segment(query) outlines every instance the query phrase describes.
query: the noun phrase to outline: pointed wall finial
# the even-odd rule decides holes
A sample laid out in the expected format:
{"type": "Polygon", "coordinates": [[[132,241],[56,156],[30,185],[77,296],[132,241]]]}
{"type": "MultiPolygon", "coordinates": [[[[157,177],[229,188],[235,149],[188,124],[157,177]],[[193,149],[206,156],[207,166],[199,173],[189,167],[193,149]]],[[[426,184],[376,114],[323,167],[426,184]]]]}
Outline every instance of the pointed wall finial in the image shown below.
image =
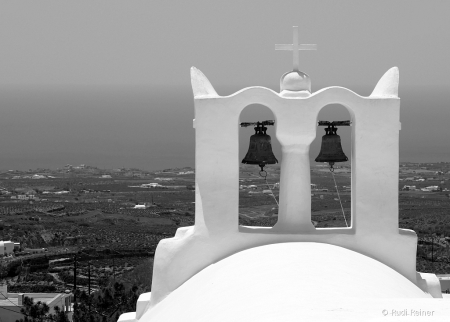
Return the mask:
{"type": "Polygon", "coordinates": [[[191,83],[193,91],[194,97],[211,97],[218,96],[217,92],[215,90],[207,78],[200,70],[195,67],[191,67],[191,83]]]}
{"type": "Polygon", "coordinates": [[[393,67],[387,71],[381,78],[378,82],[370,97],[382,97],[389,98],[398,97],[399,73],[398,67],[393,67]]]}

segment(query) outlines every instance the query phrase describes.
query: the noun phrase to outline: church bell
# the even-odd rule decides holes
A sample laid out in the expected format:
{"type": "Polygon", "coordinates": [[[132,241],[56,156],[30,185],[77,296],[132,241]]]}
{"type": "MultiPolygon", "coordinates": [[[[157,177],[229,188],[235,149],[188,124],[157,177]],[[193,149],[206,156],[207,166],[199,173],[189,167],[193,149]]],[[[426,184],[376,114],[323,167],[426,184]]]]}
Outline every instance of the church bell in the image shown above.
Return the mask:
{"type": "Polygon", "coordinates": [[[266,134],[267,128],[263,125],[265,124],[257,121],[255,129],[255,134],[250,137],[250,142],[248,151],[246,155],[242,161],[242,163],[247,164],[255,164],[261,166],[261,172],[266,164],[275,164],[279,162],[275,157],[272,151],[271,140],[270,135],[266,134]]]}
{"type": "Polygon", "coordinates": [[[343,162],[348,161],[348,157],[345,154],[342,149],[340,136],[336,134],[337,129],[333,123],[329,123],[327,128],[325,128],[326,134],[322,137],[322,141],[321,148],[319,155],[315,159],[316,162],[325,162],[329,163],[331,168],[335,162],[343,162]]]}

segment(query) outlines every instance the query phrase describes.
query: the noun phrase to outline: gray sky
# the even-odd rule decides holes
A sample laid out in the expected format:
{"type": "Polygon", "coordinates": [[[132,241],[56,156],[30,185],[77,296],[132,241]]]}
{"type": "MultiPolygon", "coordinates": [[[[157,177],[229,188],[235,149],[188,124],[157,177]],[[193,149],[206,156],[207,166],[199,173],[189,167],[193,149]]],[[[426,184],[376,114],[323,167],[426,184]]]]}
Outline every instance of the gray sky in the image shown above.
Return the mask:
{"type": "Polygon", "coordinates": [[[450,88],[450,18],[450,1],[155,1],[1,1],[0,20],[0,148],[4,156],[0,164],[0,169],[42,166],[56,167],[69,163],[86,163],[101,166],[135,166],[146,168],[193,165],[194,132],[192,128],[193,102],[190,88],[189,67],[195,66],[204,72],[220,95],[228,95],[246,86],[261,85],[277,90],[280,76],[292,68],[292,53],[274,51],[274,43],[292,43],[292,25],[300,26],[300,43],[317,43],[319,51],[300,53],[300,69],[311,75],[313,91],[332,85],[345,86],[362,95],[369,95],[379,78],[392,66],[400,67],[401,129],[401,159],[417,161],[450,161],[447,123],[450,118],[447,95],[450,88]]]}

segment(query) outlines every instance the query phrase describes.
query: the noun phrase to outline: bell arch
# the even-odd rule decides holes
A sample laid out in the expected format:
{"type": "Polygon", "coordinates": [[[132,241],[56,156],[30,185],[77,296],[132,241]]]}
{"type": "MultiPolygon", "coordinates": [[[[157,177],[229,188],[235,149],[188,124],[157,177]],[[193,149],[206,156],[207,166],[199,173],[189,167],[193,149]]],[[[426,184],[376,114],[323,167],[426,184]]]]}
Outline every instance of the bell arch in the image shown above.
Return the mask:
{"type": "Polygon", "coordinates": [[[240,111],[239,118],[239,124],[250,122],[260,122],[272,120],[275,121],[274,126],[266,125],[266,134],[261,137],[270,138],[271,151],[266,151],[265,156],[269,155],[273,155],[278,162],[274,164],[268,164],[264,167],[266,178],[260,175],[260,167],[256,164],[244,164],[243,161],[254,161],[260,157],[250,156],[249,152],[251,147],[255,147],[255,140],[260,136],[255,136],[256,132],[256,125],[241,126],[239,129],[239,156],[238,160],[239,178],[239,226],[256,227],[273,227],[277,220],[278,212],[279,188],[279,184],[281,157],[281,146],[276,137],[276,118],[275,114],[270,107],[263,104],[248,104],[240,111]]]}
{"type": "Polygon", "coordinates": [[[326,135],[327,126],[316,126],[316,136],[310,147],[311,173],[311,219],[316,228],[350,228],[352,223],[351,202],[351,171],[352,149],[352,129],[351,125],[352,119],[349,109],[341,104],[328,104],[321,107],[318,113],[317,121],[350,121],[350,126],[336,126],[338,138],[333,135],[326,135]],[[322,151],[322,147],[325,149],[329,147],[334,149],[328,152],[333,152],[333,159],[338,159],[343,160],[346,156],[348,161],[342,162],[336,161],[333,165],[333,172],[330,171],[330,166],[326,161],[320,162],[314,161],[320,156],[322,160],[328,159],[328,156],[327,151],[322,151]],[[333,144],[331,147],[326,144],[322,145],[324,139],[333,144]]]}

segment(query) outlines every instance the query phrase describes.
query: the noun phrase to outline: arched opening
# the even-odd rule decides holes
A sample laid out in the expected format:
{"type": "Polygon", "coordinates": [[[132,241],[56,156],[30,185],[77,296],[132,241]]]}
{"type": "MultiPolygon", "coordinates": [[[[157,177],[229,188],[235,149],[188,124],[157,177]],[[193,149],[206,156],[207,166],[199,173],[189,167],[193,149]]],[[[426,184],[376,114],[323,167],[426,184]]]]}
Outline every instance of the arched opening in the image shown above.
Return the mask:
{"type": "MultiPolygon", "coordinates": [[[[275,135],[275,126],[267,126],[266,134],[270,136],[271,140],[272,151],[279,164],[268,164],[264,168],[267,174],[265,178],[260,175],[260,167],[256,164],[243,164],[242,161],[246,156],[249,149],[251,136],[255,134],[254,126],[240,127],[239,132],[239,224],[243,226],[256,226],[273,227],[277,221],[278,215],[279,185],[280,179],[281,146],[275,135]]],[[[246,122],[250,123],[271,120],[276,120],[273,113],[267,106],[256,104],[252,104],[244,108],[240,115],[239,123],[246,122]]]]}
{"type": "MultiPolygon", "coordinates": [[[[336,133],[340,138],[342,150],[348,160],[344,162],[335,162],[333,166],[334,170],[331,173],[329,163],[315,161],[321,152],[323,137],[326,133],[328,126],[317,126],[316,138],[312,143],[310,149],[311,171],[311,216],[313,223],[316,228],[351,227],[351,145],[352,139],[351,132],[351,126],[336,126],[337,129],[336,133]]],[[[331,104],[322,108],[318,116],[318,121],[352,121],[351,116],[346,107],[336,104],[331,104]]],[[[332,151],[333,153],[340,150],[337,148],[339,140],[336,136],[327,136],[325,141],[332,145],[333,149],[328,149],[331,145],[323,146],[322,152],[332,151]]],[[[326,159],[329,157],[322,154],[320,160],[326,159]]],[[[336,159],[342,158],[340,153],[336,153],[336,159]]]]}

